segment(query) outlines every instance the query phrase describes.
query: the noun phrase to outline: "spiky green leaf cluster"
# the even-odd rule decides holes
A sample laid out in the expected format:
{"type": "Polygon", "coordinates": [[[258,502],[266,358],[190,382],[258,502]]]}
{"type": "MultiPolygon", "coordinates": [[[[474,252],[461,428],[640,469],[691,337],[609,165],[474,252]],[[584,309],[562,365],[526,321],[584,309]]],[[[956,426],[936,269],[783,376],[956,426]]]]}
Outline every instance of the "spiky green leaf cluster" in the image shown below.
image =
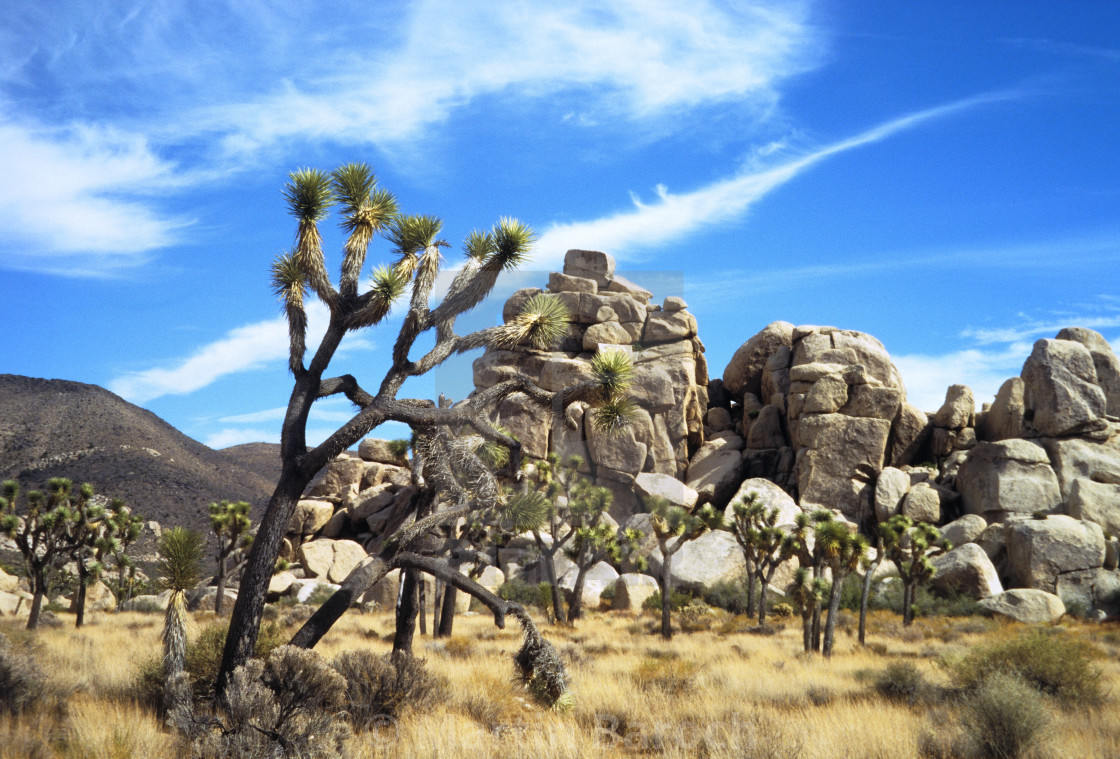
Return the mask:
{"type": "Polygon", "coordinates": [[[183,527],[174,527],[163,533],[157,547],[158,560],[157,571],[162,589],[174,591],[185,591],[195,586],[201,578],[201,563],[205,554],[205,540],[200,533],[183,527]]]}
{"type": "Polygon", "coordinates": [[[290,214],[302,222],[311,223],[322,220],[336,200],[331,173],[311,168],[302,168],[290,173],[288,182],[283,190],[290,214]]]}
{"type": "Polygon", "coordinates": [[[519,313],[503,326],[495,343],[499,347],[510,347],[527,342],[533,347],[539,350],[547,350],[553,348],[567,335],[570,315],[567,305],[557,296],[541,293],[528,298],[523,304],[519,313]]]}
{"type": "Polygon", "coordinates": [[[527,532],[538,528],[548,516],[553,506],[544,494],[534,490],[520,491],[508,497],[505,503],[499,507],[499,515],[502,523],[515,533],[527,532]]]}

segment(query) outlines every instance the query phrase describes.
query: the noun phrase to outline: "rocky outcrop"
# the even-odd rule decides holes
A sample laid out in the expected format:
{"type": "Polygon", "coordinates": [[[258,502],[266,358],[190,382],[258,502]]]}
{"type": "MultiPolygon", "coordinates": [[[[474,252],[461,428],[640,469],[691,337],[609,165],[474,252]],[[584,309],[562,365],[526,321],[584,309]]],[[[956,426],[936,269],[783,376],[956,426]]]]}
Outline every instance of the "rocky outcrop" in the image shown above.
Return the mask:
{"type": "Polygon", "coordinates": [[[1105,541],[1103,532],[1098,525],[1061,515],[1040,519],[1016,519],[1007,525],[1005,541],[1007,556],[1007,575],[1011,586],[1019,588],[1033,588],[1061,595],[1068,605],[1071,599],[1087,596],[1084,586],[1092,586],[1097,570],[1102,568],[1105,558],[1105,541]]]}
{"type": "MultiPolygon", "coordinates": [[[[708,532],[694,540],[685,543],[672,557],[670,568],[674,586],[681,589],[698,590],[719,582],[740,580],[745,572],[745,564],[740,546],[729,532],[717,531],[708,532]]],[[[662,568],[662,555],[658,547],[649,554],[650,571],[656,575],[662,568]]]]}
{"type": "Polygon", "coordinates": [[[995,567],[984,550],[974,543],[967,543],[932,559],[932,563],[936,570],[931,585],[938,590],[958,592],[976,599],[986,598],[1004,591],[995,567]]]}

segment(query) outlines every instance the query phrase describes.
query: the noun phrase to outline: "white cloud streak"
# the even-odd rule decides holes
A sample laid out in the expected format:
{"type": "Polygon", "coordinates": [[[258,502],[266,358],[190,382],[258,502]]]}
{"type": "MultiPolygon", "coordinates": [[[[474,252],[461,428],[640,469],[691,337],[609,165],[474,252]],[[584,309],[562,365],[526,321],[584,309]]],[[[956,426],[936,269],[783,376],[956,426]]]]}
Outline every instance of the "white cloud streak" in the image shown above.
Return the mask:
{"type": "Polygon", "coordinates": [[[759,200],[825,159],[853,149],[878,142],[927,122],[985,104],[1013,97],[1010,93],[1001,92],[982,95],[927,109],[892,120],[849,138],[836,142],[774,167],[748,171],[688,193],[672,194],[663,185],[657,188],[658,202],[648,205],[634,199],[634,208],[594,220],[552,225],[543,232],[537,244],[534,262],[547,268],[560,262],[566,249],[592,247],[610,252],[618,259],[633,258],[636,251],[665,244],[704,227],[741,217],[759,200]]]}
{"type": "MultiPolygon", "coordinates": [[[[133,403],[144,403],[166,395],[183,395],[199,390],[226,376],[286,363],[289,347],[287,322],[282,316],[272,319],[234,328],[221,338],[197,349],[187,358],[171,362],[169,366],[128,373],[111,381],[108,388],[133,403]]],[[[324,334],[329,317],[326,307],[315,301],[308,308],[308,343],[324,334]]],[[[373,344],[353,335],[343,343],[343,352],[369,348],[373,344]]]]}

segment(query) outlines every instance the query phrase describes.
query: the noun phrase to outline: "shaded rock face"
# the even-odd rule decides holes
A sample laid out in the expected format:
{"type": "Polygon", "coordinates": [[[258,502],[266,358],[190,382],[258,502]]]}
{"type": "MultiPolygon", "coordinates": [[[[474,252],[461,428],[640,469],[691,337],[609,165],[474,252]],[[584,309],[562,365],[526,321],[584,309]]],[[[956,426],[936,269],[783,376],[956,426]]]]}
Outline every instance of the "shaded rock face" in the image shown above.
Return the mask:
{"type": "Polygon", "coordinates": [[[974,543],[967,543],[931,560],[937,571],[931,583],[932,587],[942,590],[962,593],[972,598],[979,599],[1002,593],[1003,589],[996,569],[985,551],[974,543]]]}
{"type": "Polygon", "coordinates": [[[1056,437],[1098,432],[1106,427],[1106,397],[1099,385],[1092,355],[1083,344],[1069,340],[1038,340],[1022,371],[1025,407],[1032,418],[1031,423],[1042,437],[1056,437]]]}
{"type": "Polygon", "coordinates": [[[991,443],[980,443],[967,455],[956,476],[956,485],[962,497],[965,510],[969,513],[981,515],[990,521],[998,521],[1011,514],[1029,514],[1034,512],[1055,513],[1062,509],[1062,500],[1057,477],[1043,448],[1035,443],[1019,439],[991,443]]]}
{"type": "Polygon", "coordinates": [[[1006,617],[1025,624],[1050,624],[1056,622],[1065,614],[1066,608],[1060,597],[1051,593],[1034,589],[1013,589],[980,600],[980,606],[990,613],[1006,617]]]}
{"type": "Polygon", "coordinates": [[[1009,523],[1006,532],[1007,570],[1009,582],[1013,587],[1032,588],[1060,594],[1066,603],[1085,595],[1085,590],[1078,587],[1092,584],[1097,570],[1101,568],[1105,559],[1105,541],[1101,526],[1062,515],[1039,519],[1019,519],[1009,523]]]}
{"type": "MultiPolygon", "coordinates": [[[[619,518],[641,509],[634,488],[635,478],[642,473],[662,474],[684,481],[691,456],[704,443],[709,379],[695,320],[682,299],[670,296],[660,307],[649,303],[651,293],[615,275],[615,262],[609,255],[597,251],[569,250],[563,272],[549,277],[548,290],[567,305],[572,319],[567,340],[556,351],[538,351],[523,345],[504,350],[487,350],[474,364],[475,387],[481,390],[520,373],[553,392],[589,379],[591,358],[600,348],[627,350],[633,357],[635,370],[630,395],[640,409],[635,423],[613,437],[595,431],[591,413],[584,407],[569,411],[560,422],[552,419],[551,409],[541,408],[518,395],[506,401],[497,412],[497,420],[519,438],[529,456],[543,459],[550,453],[582,456],[586,461],[586,471],[596,484],[610,488],[615,495],[612,509],[619,518]]],[[[507,320],[515,317],[523,301],[540,290],[534,288],[518,291],[507,302],[502,314],[507,320]]],[[[707,487],[700,499],[712,499],[713,487],[707,487]]],[[[729,426],[731,419],[718,416],[718,426],[729,426]]]]}

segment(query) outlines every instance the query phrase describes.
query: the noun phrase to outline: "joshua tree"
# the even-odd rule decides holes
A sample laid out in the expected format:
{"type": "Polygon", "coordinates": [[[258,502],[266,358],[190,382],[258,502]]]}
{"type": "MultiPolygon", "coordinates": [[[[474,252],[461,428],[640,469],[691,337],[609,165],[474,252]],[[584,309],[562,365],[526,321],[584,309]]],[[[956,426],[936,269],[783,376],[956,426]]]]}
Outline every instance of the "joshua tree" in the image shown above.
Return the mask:
{"type": "Polygon", "coordinates": [[[568,609],[568,618],[571,623],[582,616],[582,594],[587,572],[597,563],[608,560],[615,564],[628,560],[644,570],[647,560],[637,555],[643,535],[641,531],[634,528],[619,530],[607,524],[598,523],[591,526],[580,527],[576,532],[568,556],[576,564],[577,572],[568,609]]]}
{"type": "Polygon", "coordinates": [[[128,550],[139,537],[143,527],[143,517],[132,513],[128,507],[123,506],[119,510],[114,512],[110,518],[114,525],[116,540],[113,552],[113,557],[116,562],[118,569],[117,591],[118,611],[122,610],[125,604],[131,599],[133,582],[135,575],[135,563],[127,554],[128,550]]]}
{"type": "MultiPolygon", "coordinates": [[[[359,595],[393,568],[421,570],[480,599],[503,625],[506,614],[522,612],[451,568],[447,562],[412,551],[415,540],[482,508],[496,506],[503,496],[495,478],[473,452],[453,448],[451,429],[470,425],[482,438],[506,446],[510,450],[509,474],[516,479],[521,465],[521,444],[493,427],[488,416],[506,397],[518,392],[551,411],[555,428],[564,423],[563,409],[577,399],[599,404],[594,420],[605,430],[626,423],[628,404],[608,391],[611,379],[601,376],[558,392],[549,392],[518,374],[448,409],[426,400],[397,398],[406,379],[424,375],[454,354],[491,345],[551,346],[567,333],[567,312],[561,300],[543,295],[530,298],[509,322],[464,336],[455,335],[455,319],[481,302],[491,291],[501,273],[524,262],[535,235],[525,224],[502,218],[489,232],[471,232],[465,243],[466,259],[437,306],[429,304],[441,263],[441,220],[432,216],[398,215],[395,197],[378,187],[368,166],[351,163],[332,172],[305,169],[292,173],[283,193],[297,222],[295,247],[272,264],[273,284],[288,320],[290,341],[289,368],[295,380],[281,432],[281,475],[259,527],[240,584],[218,677],[218,690],[223,692],[232,672],[252,655],[262,615],[267,587],[288,522],[306,485],[334,458],[383,423],[393,421],[409,425],[414,433],[414,453],[424,481],[440,497],[436,509],[390,537],[378,554],[362,562],[291,640],[293,644],[311,648],[359,595]],[[392,364],[373,393],[351,375],[329,377],[325,372],[345,335],[380,324],[400,296],[411,290],[391,355],[392,364]],[[308,448],[305,424],[315,401],[343,394],[357,407],[353,417],[318,445],[308,448]],[[335,203],[341,207],[341,224],[346,233],[337,287],[328,273],[318,226],[335,203]],[[305,299],[310,291],[329,309],[330,319],[321,342],[307,362],[305,299]],[[380,233],[392,244],[395,263],[375,269],[369,287],[358,288],[372,238],[380,233]],[[426,352],[416,358],[411,355],[422,337],[426,352]]],[[[522,618],[528,637],[536,636],[531,618],[522,618]]]]}
{"type": "Polygon", "coordinates": [[[216,578],[217,592],[215,603],[215,611],[218,615],[222,614],[224,602],[224,593],[227,574],[227,562],[230,556],[239,546],[243,538],[247,538],[251,523],[249,515],[250,504],[243,501],[231,502],[226,499],[218,503],[212,503],[208,506],[211,528],[217,538],[216,560],[217,564],[216,578]]]}
{"type": "Polygon", "coordinates": [[[834,520],[819,522],[815,531],[815,549],[821,555],[824,565],[831,570],[832,577],[827,620],[824,632],[822,651],[826,657],[830,657],[832,652],[834,633],[842,586],[845,578],[858,567],[866,551],[867,545],[866,539],[847,524],[834,520]]]}
{"type": "Polygon", "coordinates": [[[74,547],[70,554],[76,563],[78,584],[75,594],[76,626],[83,626],[88,588],[100,580],[106,556],[114,555],[119,549],[117,529],[119,522],[118,514],[127,510],[122,500],[114,499],[110,504],[108,511],[94,500],[92,487],[83,484],[80,497],[74,507],[74,519],[71,524],[71,536],[74,547]]]}
{"type": "Polygon", "coordinates": [[[766,615],[766,597],[769,586],[778,567],[796,554],[798,546],[796,539],[776,525],[780,512],[778,508],[766,509],[757,492],[751,491],[746,497],[732,505],[732,520],[725,526],[735,537],[743,552],[746,569],[746,582],[748,598],[747,616],[755,614],[755,585],[757,580],[759,587],[757,614],[759,626],[764,624],[766,615]]]}
{"type": "Polygon", "coordinates": [[[661,636],[667,640],[672,639],[671,618],[671,605],[672,583],[671,565],[673,556],[688,542],[699,538],[707,531],[720,528],[723,523],[722,514],[708,504],[691,513],[679,506],[672,506],[665,499],[654,497],[647,501],[651,516],[651,526],[658,541],[661,554],[661,568],[657,578],[661,597],[662,612],[661,625],[661,636]]]}
{"type": "Polygon", "coordinates": [[[812,638],[814,612],[819,610],[825,587],[824,578],[814,577],[810,567],[801,566],[795,571],[794,580],[790,588],[792,602],[798,609],[802,617],[803,633],[803,647],[805,654],[815,650],[812,638]]]}
{"type": "MultiPolygon", "coordinates": [[[[76,520],[76,511],[71,502],[72,481],[64,478],[50,478],[46,495],[39,491],[28,491],[26,498],[26,509],[22,517],[16,514],[16,505],[20,490],[18,483],[13,480],[5,481],[2,486],[3,495],[0,499],[0,531],[15,542],[22,555],[31,585],[33,597],[27,628],[34,629],[38,626],[43,599],[57,563],[75,549],[72,527],[76,520]]],[[[84,484],[78,496],[88,499],[92,494],[92,487],[84,484]]]]}
{"type": "MultiPolygon", "coordinates": [[[[542,519],[529,527],[539,552],[546,579],[551,588],[554,618],[561,623],[567,622],[556,566],[556,556],[562,552],[566,555],[569,551],[568,544],[582,529],[595,527],[609,508],[612,496],[608,489],[595,486],[578,471],[583,465],[582,457],[572,456],[561,462],[556,454],[551,454],[548,459],[537,463],[535,469],[534,484],[544,497],[542,519]]],[[[614,371],[630,371],[629,358],[621,352],[611,351],[604,354],[597,354],[592,364],[607,365],[614,371]]],[[[581,587],[586,568],[579,573],[577,580],[581,587]]],[[[587,540],[589,533],[583,542],[583,548],[593,548],[587,540]]]]}
{"type": "Polygon", "coordinates": [[[178,677],[185,667],[187,614],[185,594],[199,582],[201,573],[201,563],[205,554],[205,540],[200,533],[181,527],[175,527],[163,533],[157,548],[159,559],[157,569],[161,589],[168,592],[168,603],[162,637],[164,644],[164,669],[165,705],[170,709],[179,698],[184,695],[185,685],[178,677]]]}
{"type": "MultiPolygon", "coordinates": [[[[812,579],[821,579],[823,568],[823,555],[815,544],[814,530],[816,525],[833,520],[832,514],[825,510],[816,510],[810,513],[803,512],[796,515],[793,536],[795,543],[794,550],[801,567],[810,568],[812,579]]],[[[811,615],[811,650],[820,650],[820,599],[818,599],[811,615]]]]}
{"type": "Polygon", "coordinates": [[[934,525],[924,522],[916,523],[905,515],[899,514],[892,517],[884,526],[883,535],[886,557],[895,564],[903,584],[903,624],[908,627],[913,621],[913,602],[918,587],[932,579],[936,571],[930,558],[951,549],[949,544],[942,540],[940,531],[934,525]]]}

